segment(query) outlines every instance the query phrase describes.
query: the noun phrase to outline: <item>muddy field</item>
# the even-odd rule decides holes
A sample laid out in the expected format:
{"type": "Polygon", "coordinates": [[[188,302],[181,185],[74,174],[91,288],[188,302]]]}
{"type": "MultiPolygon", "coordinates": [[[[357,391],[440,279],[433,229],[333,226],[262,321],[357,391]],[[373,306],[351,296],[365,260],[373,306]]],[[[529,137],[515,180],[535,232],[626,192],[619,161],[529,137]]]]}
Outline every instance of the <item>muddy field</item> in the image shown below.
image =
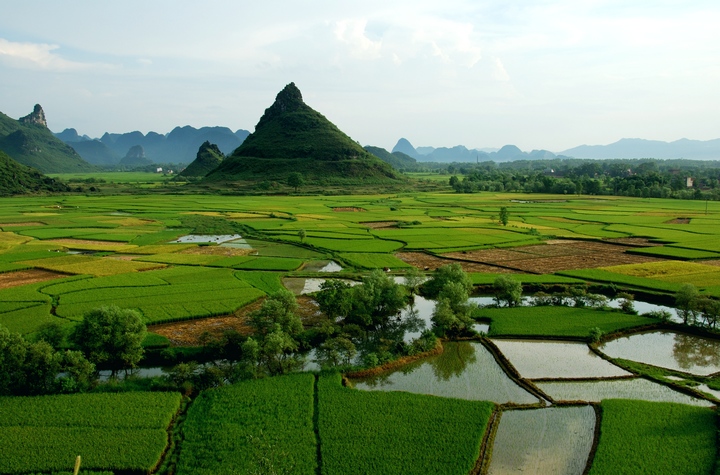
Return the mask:
{"type": "Polygon", "coordinates": [[[657,258],[628,254],[624,251],[628,250],[627,246],[601,242],[571,241],[554,240],[542,245],[525,246],[509,249],[496,249],[448,253],[446,256],[480,264],[502,266],[521,272],[544,274],[567,270],[602,267],[615,265],[651,262],[662,260],[657,258]]]}
{"type": "Polygon", "coordinates": [[[8,288],[45,281],[65,277],[68,275],[50,271],[35,269],[28,270],[9,272],[0,274],[0,289],[8,288]]]}
{"type": "Polygon", "coordinates": [[[332,209],[335,212],[365,212],[366,210],[362,208],[356,207],[337,207],[332,209]]]}
{"type": "Polygon", "coordinates": [[[514,271],[500,267],[475,262],[463,261],[459,261],[441,258],[420,252],[403,252],[394,254],[396,257],[411,265],[423,270],[434,270],[445,265],[456,263],[460,264],[465,272],[492,273],[510,273],[514,271]]]}
{"type": "Polygon", "coordinates": [[[369,228],[374,229],[378,229],[397,228],[397,221],[377,221],[375,222],[365,222],[359,223],[369,228]]]}
{"type": "Polygon", "coordinates": [[[253,249],[247,249],[222,246],[199,246],[195,247],[191,247],[178,252],[178,254],[205,255],[218,255],[231,257],[248,255],[257,251],[253,249]]]}
{"type": "MultiPolygon", "coordinates": [[[[226,331],[233,330],[244,335],[249,335],[253,332],[247,321],[249,313],[259,309],[263,300],[261,299],[240,309],[231,315],[164,324],[148,326],[148,331],[162,335],[169,339],[172,346],[200,346],[208,337],[212,340],[220,340],[226,331]]],[[[305,326],[313,326],[319,318],[317,305],[310,297],[297,297],[299,308],[298,313],[301,317],[305,326]]]]}

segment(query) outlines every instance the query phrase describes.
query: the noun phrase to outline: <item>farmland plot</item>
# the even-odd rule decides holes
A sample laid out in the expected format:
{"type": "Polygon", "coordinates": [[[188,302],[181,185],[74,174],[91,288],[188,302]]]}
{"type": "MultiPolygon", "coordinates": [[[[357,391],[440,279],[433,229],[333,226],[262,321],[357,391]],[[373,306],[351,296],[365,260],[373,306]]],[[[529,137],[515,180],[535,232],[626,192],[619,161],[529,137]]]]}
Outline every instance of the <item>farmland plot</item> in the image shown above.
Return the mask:
{"type": "Polygon", "coordinates": [[[0,459],[0,473],[15,474],[71,470],[78,453],[82,454],[83,469],[145,472],[153,469],[158,463],[167,443],[167,429],[175,413],[179,410],[181,398],[179,393],[109,393],[30,397],[0,397],[0,443],[3,448],[3,455],[0,459]]]}

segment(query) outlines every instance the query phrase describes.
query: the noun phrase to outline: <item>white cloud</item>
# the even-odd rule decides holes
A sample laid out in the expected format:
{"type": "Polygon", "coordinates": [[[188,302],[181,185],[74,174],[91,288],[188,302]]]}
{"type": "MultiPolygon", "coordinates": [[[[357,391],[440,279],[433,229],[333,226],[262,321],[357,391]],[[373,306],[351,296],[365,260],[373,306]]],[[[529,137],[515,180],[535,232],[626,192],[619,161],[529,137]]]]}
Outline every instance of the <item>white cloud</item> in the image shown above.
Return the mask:
{"type": "Polygon", "coordinates": [[[342,20],[335,23],[334,32],[336,38],[341,42],[349,46],[354,57],[360,59],[376,59],[380,57],[382,46],[382,41],[375,41],[371,40],[366,36],[365,32],[367,21],[362,19],[355,20],[342,20]]]}
{"type": "Polygon", "coordinates": [[[12,42],[0,37],[0,60],[15,68],[25,68],[58,71],[74,71],[93,68],[98,66],[105,67],[109,66],[90,63],[84,63],[67,60],[56,54],[55,51],[59,49],[58,45],[39,43],[30,43],[12,42]]]}

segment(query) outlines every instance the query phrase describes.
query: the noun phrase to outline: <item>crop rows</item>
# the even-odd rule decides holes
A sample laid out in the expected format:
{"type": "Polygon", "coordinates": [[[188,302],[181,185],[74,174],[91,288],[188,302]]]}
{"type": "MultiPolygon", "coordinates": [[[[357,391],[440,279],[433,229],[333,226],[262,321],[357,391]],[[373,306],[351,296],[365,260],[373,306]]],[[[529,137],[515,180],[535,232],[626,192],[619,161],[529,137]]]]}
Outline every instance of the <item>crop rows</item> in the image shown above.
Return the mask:
{"type": "Polygon", "coordinates": [[[181,396],[177,393],[107,393],[34,397],[14,397],[0,398],[0,444],[3,448],[3,455],[0,459],[0,472],[9,474],[35,472],[46,472],[72,469],[76,456],[81,455],[84,470],[129,470],[146,472],[156,465],[165,448],[167,441],[166,430],[173,416],[179,409],[181,396]]]}
{"type": "Polygon", "coordinates": [[[365,253],[340,253],[339,257],[356,267],[372,269],[388,267],[392,269],[399,268],[408,268],[410,265],[392,255],[385,254],[365,253]]]}
{"type": "Polygon", "coordinates": [[[602,404],[602,418],[599,442],[590,475],[651,473],[656,475],[671,474],[697,475],[712,473],[716,452],[716,413],[711,409],[673,403],[664,403],[628,400],[604,400],[602,404]]]}
{"type": "Polygon", "coordinates": [[[311,475],[316,474],[317,458],[316,438],[313,429],[313,397],[314,376],[310,374],[298,374],[247,382],[203,392],[190,408],[183,428],[184,438],[177,469],[178,475],[213,475],[221,473],[287,473],[311,475]]]}
{"type": "Polygon", "coordinates": [[[341,387],[339,375],[321,376],[318,385],[318,421],[321,444],[322,474],[327,475],[338,475],[352,473],[393,474],[467,474],[473,466],[479,454],[480,443],[494,406],[490,402],[469,401],[396,392],[364,392],[341,387]]]}

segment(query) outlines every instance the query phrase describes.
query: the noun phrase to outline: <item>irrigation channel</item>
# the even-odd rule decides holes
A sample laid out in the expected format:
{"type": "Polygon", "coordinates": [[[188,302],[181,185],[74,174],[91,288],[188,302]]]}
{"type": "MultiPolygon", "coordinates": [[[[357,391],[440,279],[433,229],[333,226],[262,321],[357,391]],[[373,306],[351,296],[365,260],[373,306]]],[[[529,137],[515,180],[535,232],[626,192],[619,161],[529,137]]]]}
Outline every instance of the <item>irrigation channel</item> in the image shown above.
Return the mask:
{"type": "MultiPolygon", "coordinates": [[[[695,387],[707,395],[707,399],[692,396],[666,385],[636,376],[604,358],[622,358],[676,371],[685,374],[706,376],[720,372],[720,341],[696,335],[666,331],[651,331],[613,339],[601,345],[594,351],[585,342],[494,338],[469,341],[445,342],[443,352],[370,377],[348,379],[356,390],[379,391],[399,391],[470,400],[487,400],[498,404],[499,412],[492,422],[477,468],[478,473],[499,474],[525,473],[582,474],[586,471],[598,431],[599,417],[595,404],[604,399],[634,399],[711,407],[715,405],[714,399],[720,400],[720,393],[700,384],[695,387]]],[[[403,310],[398,320],[403,322],[404,340],[409,342],[431,326],[435,301],[416,296],[412,304],[403,310]]],[[[286,279],[285,285],[299,295],[318,291],[324,279],[308,279],[286,279]]],[[[636,300],[634,305],[639,314],[661,309],[670,312],[672,321],[679,321],[675,309],[636,300]]],[[[307,355],[303,370],[319,370],[312,351],[307,355]]],[[[321,263],[316,271],[335,272],[340,267],[332,262],[321,263]]],[[[162,373],[162,368],[138,369],[139,376],[155,376],[162,373]]],[[[471,302],[481,306],[493,303],[492,297],[472,297],[471,302]]],[[[491,326],[478,323],[474,328],[478,333],[487,334],[491,326]]],[[[682,382],[683,377],[670,377],[666,379],[682,382]]],[[[611,301],[609,306],[617,307],[620,303],[611,301]]]]}

